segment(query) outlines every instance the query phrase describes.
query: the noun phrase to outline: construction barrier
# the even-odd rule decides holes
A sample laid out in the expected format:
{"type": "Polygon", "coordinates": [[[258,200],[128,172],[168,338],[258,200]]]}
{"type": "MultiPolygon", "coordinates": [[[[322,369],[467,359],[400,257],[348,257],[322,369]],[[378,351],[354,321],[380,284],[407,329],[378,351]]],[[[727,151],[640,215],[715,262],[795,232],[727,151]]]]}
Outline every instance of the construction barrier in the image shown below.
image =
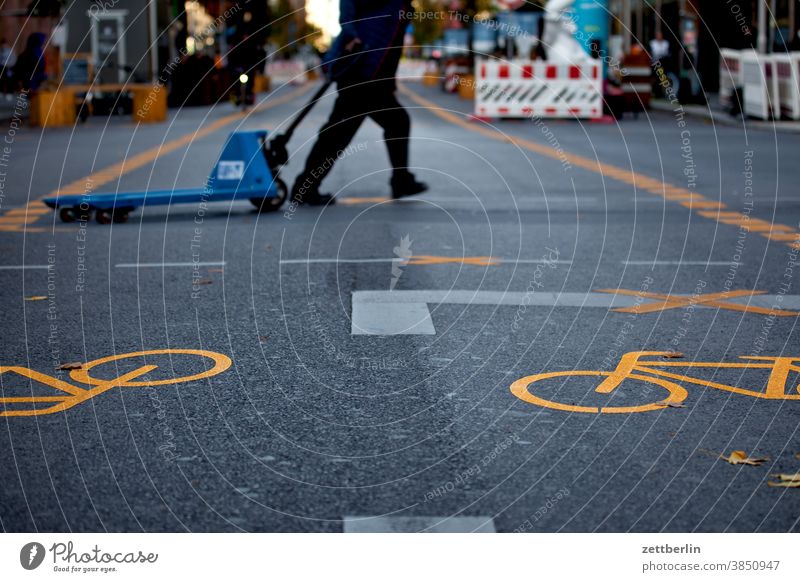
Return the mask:
{"type": "Polygon", "coordinates": [[[780,111],[783,117],[787,117],[794,120],[800,120],[800,52],[794,52],[786,54],[779,54],[773,56],[775,63],[780,111]]]}
{"type": "Polygon", "coordinates": [[[638,112],[649,108],[652,96],[653,82],[653,70],[646,55],[642,54],[638,55],[633,54],[623,57],[620,73],[620,82],[626,111],[638,112]]]}
{"type": "Polygon", "coordinates": [[[401,59],[396,76],[398,79],[411,80],[421,80],[431,67],[431,64],[435,70],[436,63],[420,59],[401,59]]]}
{"type": "Polygon", "coordinates": [[[160,85],[142,84],[95,84],[71,84],[52,89],[42,89],[33,95],[29,120],[32,126],[44,127],[71,126],[76,122],[78,105],[82,99],[78,99],[78,95],[91,92],[118,93],[127,93],[131,95],[133,104],[132,109],[134,122],[161,122],[167,120],[167,88],[160,85]]]}
{"type": "Polygon", "coordinates": [[[556,64],[543,61],[517,60],[505,61],[490,59],[476,61],[475,115],[485,117],[535,117],[558,118],[601,118],[603,112],[602,89],[602,67],[600,61],[594,60],[578,64],[556,64]]]}
{"type": "Polygon", "coordinates": [[[445,63],[444,72],[443,88],[446,92],[453,93],[458,93],[460,85],[463,83],[463,78],[470,73],[470,68],[468,64],[464,62],[456,60],[445,63]]]}
{"type": "Polygon", "coordinates": [[[721,105],[727,108],[734,106],[735,95],[743,87],[742,76],[742,51],[730,49],[720,49],[720,56],[719,85],[719,100],[721,105]]]}
{"type": "Polygon", "coordinates": [[[276,60],[268,62],[266,69],[266,75],[269,76],[276,85],[281,85],[287,83],[294,85],[300,85],[306,83],[306,74],[307,66],[305,62],[299,59],[293,59],[289,60],[276,60]]]}
{"type": "Polygon", "coordinates": [[[776,119],[780,117],[780,106],[778,84],[778,78],[776,72],[776,62],[772,55],[760,55],[752,51],[742,51],[742,77],[744,100],[744,115],[761,119],[776,119]]]}

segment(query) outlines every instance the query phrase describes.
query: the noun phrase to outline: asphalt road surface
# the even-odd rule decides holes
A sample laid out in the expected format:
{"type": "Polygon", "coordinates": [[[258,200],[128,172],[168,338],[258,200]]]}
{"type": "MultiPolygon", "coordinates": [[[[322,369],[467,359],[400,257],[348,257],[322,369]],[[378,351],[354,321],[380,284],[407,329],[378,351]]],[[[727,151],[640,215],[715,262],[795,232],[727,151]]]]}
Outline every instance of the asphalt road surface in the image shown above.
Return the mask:
{"type": "MultiPolygon", "coordinates": [[[[247,200],[147,207],[133,212],[127,224],[63,223],[36,200],[59,189],[109,191],[202,187],[230,130],[284,127],[314,87],[282,88],[245,116],[228,106],[177,111],[166,124],[138,127],[122,117],[70,129],[3,128],[0,288],[2,413],[0,417],[0,527],[6,531],[792,531],[800,529],[800,489],[768,485],[800,470],[798,369],[800,135],[715,126],[675,111],[628,118],[618,124],[547,120],[481,122],[469,119],[470,103],[410,81],[400,91],[413,119],[412,166],[432,188],[425,195],[398,202],[389,201],[387,157],[379,128],[366,122],[324,186],[340,199],[337,205],[257,214],[247,200]],[[735,450],[764,462],[733,464],[723,459],[735,450]]],[[[333,101],[328,95],[289,144],[293,157],[281,174],[290,185],[333,101]]]]}

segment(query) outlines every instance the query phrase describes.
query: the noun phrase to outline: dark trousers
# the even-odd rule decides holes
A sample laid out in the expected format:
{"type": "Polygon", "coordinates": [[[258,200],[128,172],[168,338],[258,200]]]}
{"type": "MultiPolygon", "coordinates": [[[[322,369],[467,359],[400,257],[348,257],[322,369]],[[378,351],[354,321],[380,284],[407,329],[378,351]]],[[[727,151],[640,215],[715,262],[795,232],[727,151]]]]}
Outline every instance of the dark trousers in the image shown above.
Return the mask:
{"type": "Polygon", "coordinates": [[[317,139],[306,161],[305,169],[297,178],[295,190],[302,187],[304,191],[315,192],[320,183],[331,170],[339,154],[348,146],[364,119],[369,117],[383,128],[390,161],[393,168],[395,177],[402,177],[408,170],[410,119],[406,111],[395,97],[393,84],[370,83],[362,85],[340,88],[330,117],[320,131],[317,139]]]}

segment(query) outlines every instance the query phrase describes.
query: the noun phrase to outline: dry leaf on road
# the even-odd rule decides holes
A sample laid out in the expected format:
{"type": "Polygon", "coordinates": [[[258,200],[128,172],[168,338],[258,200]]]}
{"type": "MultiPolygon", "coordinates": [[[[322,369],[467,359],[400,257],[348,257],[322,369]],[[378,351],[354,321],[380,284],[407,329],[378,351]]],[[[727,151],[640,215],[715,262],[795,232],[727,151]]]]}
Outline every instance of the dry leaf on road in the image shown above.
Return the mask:
{"type": "Polygon", "coordinates": [[[796,473],[794,474],[772,474],[771,476],[779,479],[779,481],[768,481],[768,486],[772,487],[795,488],[800,488],[800,473],[796,473]]]}
{"type": "Polygon", "coordinates": [[[38,301],[47,299],[47,296],[32,296],[24,298],[25,301],[38,301]]]}
{"type": "Polygon", "coordinates": [[[774,474],[770,475],[777,478],[782,481],[796,481],[800,482],[800,473],[793,474],[774,474]]]}
{"type": "Polygon", "coordinates": [[[745,465],[758,466],[769,460],[767,457],[750,458],[745,451],[738,450],[732,452],[728,458],[720,454],[720,458],[733,465],[737,465],[741,464],[745,465]]]}
{"type": "Polygon", "coordinates": [[[58,370],[75,370],[82,369],[83,364],[80,362],[71,362],[73,363],[69,363],[61,364],[58,368],[58,370]]]}

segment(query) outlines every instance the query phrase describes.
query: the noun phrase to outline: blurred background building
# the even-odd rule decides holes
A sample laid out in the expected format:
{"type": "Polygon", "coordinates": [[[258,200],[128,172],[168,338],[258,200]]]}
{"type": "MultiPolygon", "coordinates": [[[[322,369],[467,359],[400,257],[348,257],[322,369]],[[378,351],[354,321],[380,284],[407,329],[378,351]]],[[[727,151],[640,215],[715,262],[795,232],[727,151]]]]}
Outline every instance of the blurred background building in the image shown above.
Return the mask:
{"type": "MultiPolygon", "coordinates": [[[[14,69],[27,46],[30,50],[21,63],[42,62],[42,70],[35,73],[34,90],[40,82],[161,83],[168,88],[172,104],[214,103],[231,91],[240,70],[252,70],[260,75],[267,60],[299,59],[309,63],[314,52],[324,51],[338,30],[338,0],[3,0],[0,10],[0,36],[2,40],[3,92],[18,90],[29,71],[14,69]]],[[[800,49],[797,16],[799,0],[575,0],[576,11],[584,15],[592,11],[589,21],[576,20],[585,33],[587,52],[620,61],[636,51],[650,54],[654,47],[665,47],[669,54],[663,57],[676,76],[688,80],[682,87],[681,99],[699,98],[691,89],[701,77],[706,91],[717,89],[721,48],[752,48],[765,53],[800,49]]],[[[532,58],[546,58],[546,48],[541,45],[544,0],[413,0],[417,12],[438,12],[442,18],[419,18],[408,21],[406,56],[425,59],[458,58],[468,65],[474,54],[532,58]]]]}

